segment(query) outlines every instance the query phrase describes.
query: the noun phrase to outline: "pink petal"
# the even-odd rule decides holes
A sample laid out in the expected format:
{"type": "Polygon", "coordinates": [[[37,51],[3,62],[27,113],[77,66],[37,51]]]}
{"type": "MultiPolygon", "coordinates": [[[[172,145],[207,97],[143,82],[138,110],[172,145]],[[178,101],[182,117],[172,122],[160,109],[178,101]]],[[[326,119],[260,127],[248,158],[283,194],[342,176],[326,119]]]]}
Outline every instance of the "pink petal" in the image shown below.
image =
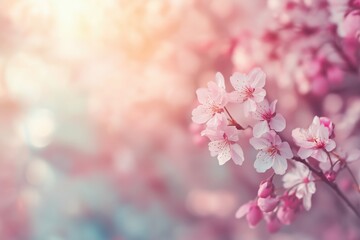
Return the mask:
{"type": "Polygon", "coordinates": [[[213,141],[208,144],[211,156],[213,156],[213,157],[217,155],[221,152],[222,152],[225,147],[228,144],[223,140],[224,139],[220,140],[213,141]]]}
{"type": "Polygon", "coordinates": [[[250,205],[249,211],[246,216],[246,218],[248,222],[250,228],[254,228],[262,219],[263,218],[263,214],[260,209],[257,205],[252,205],[251,207],[250,205]]]}
{"type": "Polygon", "coordinates": [[[336,147],[336,144],[334,140],[330,139],[325,147],[326,150],[330,152],[331,151],[336,147]]]}
{"type": "Polygon", "coordinates": [[[253,99],[255,102],[259,102],[258,103],[263,101],[266,95],[266,91],[263,89],[256,88],[253,94],[253,99]]]}
{"type": "Polygon", "coordinates": [[[286,126],[286,122],[284,118],[281,114],[277,114],[270,120],[269,124],[271,128],[272,129],[278,132],[280,132],[284,130],[286,126]]]}
{"type": "Polygon", "coordinates": [[[255,166],[256,171],[262,173],[271,168],[273,164],[273,158],[268,154],[266,152],[260,151],[257,155],[256,159],[254,163],[254,168],[255,166]]]}
{"type": "Polygon", "coordinates": [[[307,194],[303,197],[303,201],[304,209],[308,211],[309,209],[310,211],[311,205],[311,200],[312,194],[307,194]]]}
{"type": "Polygon", "coordinates": [[[271,113],[275,113],[276,111],[276,105],[278,100],[274,100],[270,105],[269,108],[271,112],[271,113]]]}
{"type": "Polygon", "coordinates": [[[214,116],[213,111],[208,107],[203,105],[199,105],[199,106],[195,108],[192,112],[192,121],[196,123],[201,124],[205,123],[214,116]]]}
{"type": "Polygon", "coordinates": [[[223,75],[219,72],[217,72],[216,75],[216,82],[219,87],[225,89],[225,83],[223,75]]]}
{"type": "Polygon", "coordinates": [[[264,212],[270,212],[274,210],[277,206],[279,202],[279,199],[275,198],[267,197],[269,198],[258,198],[258,199],[257,203],[260,209],[264,212]]]}
{"type": "Polygon", "coordinates": [[[249,140],[251,145],[257,150],[259,150],[267,148],[271,146],[271,143],[264,138],[252,138],[249,140]]]}
{"type": "Polygon", "coordinates": [[[311,156],[317,160],[321,162],[325,162],[329,160],[328,157],[328,156],[325,151],[320,149],[321,150],[317,150],[313,151],[313,154],[311,156]]]}
{"type": "Polygon", "coordinates": [[[234,89],[240,91],[247,83],[247,76],[241,73],[235,72],[230,78],[231,85],[232,85],[234,89]]]}
{"type": "Polygon", "coordinates": [[[266,74],[259,68],[254,68],[248,75],[248,77],[252,87],[257,88],[263,88],[265,85],[266,78],[266,74]]]}
{"type": "Polygon", "coordinates": [[[244,102],[244,96],[237,91],[232,91],[234,92],[230,92],[228,95],[228,100],[229,102],[240,103],[244,102]]]}
{"type": "Polygon", "coordinates": [[[275,173],[279,175],[281,175],[285,174],[285,172],[287,168],[287,162],[286,158],[283,157],[279,155],[277,155],[274,160],[272,168],[273,168],[275,173]]]}
{"type": "Polygon", "coordinates": [[[208,89],[204,88],[200,88],[196,90],[196,94],[199,102],[202,104],[207,104],[208,102],[210,97],[210,93],[208,89]]]}
{"type": "Polygon", "coordinates": [[[218,159],[219,165],[223,165],[224,164],[231,159],[231,150],[229,144],[225,144],[227,145],[223,148],[221,152],[219,152],[217,159],[218,159]]]}
{"type": "Polygon", "coordinates": [[[303,159],[305,159],[311,156],[313,152],[313,150],[305,148],[300,148],[298,152],[299,157],[303,159]]]}
{"type": "Polygon", "coordinates": [[[235,216],[237,217],[235,218],[241,218],[246,215],[249,211],[251,204],[252,206],[253,201],[249,201],[249,202],[241,206],[237,211],[235,216]]]}
{"type": "Polygon", "coordinates": [[[290,159],[293,158],[293,153],[288,142],[282,142],[281,144],[277,146],[277,149],[280,151],[280,155],[286,158],[286,159],[290,159]]]}
{"type": "Polygon", "coordinates": [[[253,135],[258,138],[262,136],[262,135],[270,130],[269,126],[268,125],[267,121],[260,121],[260,122],[256,124],[253,128],[253,135]]]}
{"type": "Polygon", "coordinates": [[[244,154],[242,149],[240,145],[236,144],[233,144],[230,146],[231,150],[231,158],[233,159],[234,163],[238,165],[242,165],[242,164],[244,160],[244,154]]]}

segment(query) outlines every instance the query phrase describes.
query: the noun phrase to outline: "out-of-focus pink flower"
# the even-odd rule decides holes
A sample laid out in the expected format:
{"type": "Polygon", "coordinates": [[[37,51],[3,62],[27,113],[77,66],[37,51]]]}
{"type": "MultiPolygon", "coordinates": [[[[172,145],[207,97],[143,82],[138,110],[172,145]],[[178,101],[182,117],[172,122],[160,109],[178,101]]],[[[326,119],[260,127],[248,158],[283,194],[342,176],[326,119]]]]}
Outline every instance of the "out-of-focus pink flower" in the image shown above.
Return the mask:
{"type": "Polygon", "coordinates": [[[266,76],[264,72],[259,68],[254,68],[248,75],[236,72],[230,77],[230,81],[235,90],[229,94],[229,101],[239,103],[244,103],[244,111],[246,116],[251,112],[255,112],[257,105],[255,104],[262,102],[266,96],[266,92],[263,88],[265,85],[266,76]]]}
{"type": "Polygon", "coordinates": [[[261,138],[251,138],[250,142],[253,147],[258,150],[261,150],[257,155],[254,165],[255,169],[259,172],[264,172],[272,167],[275,173],[280,175],[284,174],[287,168],[287,159],[293,158],[293,155],[289,145],[287,142],[282,142],[280,138],[274,131],[271,131],[263,134],[261,138]]]}
{"type": "Polygon", "coordinates": [[[274,190],[274,185],[271,178],[261,182],[258,191],[258,197],[262,198],[266,198],[271,195],[273,194],[274,190]]]}
{"type": "Polygon", "coordinates": [[[235,164],[241,165],[244,160],[244,156],[243,151],[241,147],[237,142],[239,139],[239,131],[233,126],[228,126],[226,116],[222,114],[216,114],[215,117],[208,122],[207,127],[202,133],[202,135],[206,135],[211,141],[209,144],[209,148],[211,156],[217,156],[220,165],[222,165],[231,159],[235,162],[235,164]]]}
{"type": "Polygon", "coordinates": [[[343,27],[344,33],[346,38],[355,39],[359,39],[360,35],[360,12],[359,10],[355,10],[347,14],[347,15],[344,20],[343,27]]]}
{"type": "Polygon", "coordinates": [[[294,193],[296,197],[303,200],[304,209],[309,210],[311,207],[311,196],[315,193],[316,189],[315,183],[310,171],[306,166],[300,163],[295,162],[295,167],[286,173],[283,177],[283,184],[284,188],[289,189],[289,195],[294,193]]]}
{"type": "Polygon", "coordinates": [[[216,73],[216,82],[208,82],[208,88],[201,88],[196,91],[197,96],[200,103],[201,104],[192,111],[192,118],[193,122],[201,124],[205,123],[213,117],[216,113],[220,113],[224,111],[224,108],[228,101],[227,98],[227,92],[226,94],[224,79],[221,73],[216,73]]]}
{"type": "Polygon", "coordinates": [[[330,139],[329,129],[320,123],[320,118],[315,116],[312,123],[308,129],[295,128],[292,132],[292,136],[295,142],[300,148],[298,152],[299,157],[305,159],[311,156],[321,162],[327,162],[328,158],[326,151],[331,151],[337,146],[334,140],[330,139]]]}
{"type": "Polygon", "coordinates": [[[236,213],[236,218],[241,218],[246,215],[246,218],[248,222],[250,228],[254,228],[262,219],[263,218],[263,214],[256,202],[257,201],[251,201],[241,206],[236,213]]]}
{"type": "Polygon", "coordinates": [[[299,210],[301,205],[301,200],[294,194],[289,194],[287,191],[283,197],[282,195],[281,202],[282,204],[277,211],[277,216],[281,223],[285,225],[290,225],[294,220],[296,216],[296,214],[299,210]]]}
{"type": "Polygon", "coordinates": [[[265,99],[263,99],[265,100],[258,104],[256,110],[253,115],[255,119],[261,121],[255,125],[253,129],[253,134],[255,137],[259,137],[263,134],[267,132],[271,129],[275,130],[276,132],[280,132],[285,129],[286,125],[286,122],[283,116],[275,111],[276,107],[277,100],[273,101],[269,106],[269,102],[265,99]]]}
{"type": "Polygon", "coordinates": [[[275,197],[269,197],[265,198],[258,198],[257,203],[258,207],[259,205],[260,210],[267,213],[273,211],[277,206],[279,202],[279,199],[275,197]]]}
{"type": "Polygon", "coordinates": [[[282,225],[278,218],[277,219],[276,215],[270,215],[265,217],[265,220],[267,224],[267,228],[268,232],[273,233],[277,232],[279,229],[280,231],[280,229],[282,225]]]}

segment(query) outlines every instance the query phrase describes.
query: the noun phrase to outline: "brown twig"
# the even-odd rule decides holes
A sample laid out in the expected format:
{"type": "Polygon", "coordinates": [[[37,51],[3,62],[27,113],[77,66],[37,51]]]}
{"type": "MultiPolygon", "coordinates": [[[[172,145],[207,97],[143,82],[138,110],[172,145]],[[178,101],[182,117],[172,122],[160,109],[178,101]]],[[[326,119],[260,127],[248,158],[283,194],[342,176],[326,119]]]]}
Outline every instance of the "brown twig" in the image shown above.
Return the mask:
{"type": "Polygon", "coordinates": [[[309,170],[315,174],[337,194],[346,204],[355,214],[360,220],[360,212],[341,191],[338,186],[338,185],[333,182],[330,182],[325,176],[321,170],[318,170],[313,167],[306,161],[305,160],[298,157],[296,157],[292,158],[296,161],[301,163],[305,165],[309,168],[309,170]]]}

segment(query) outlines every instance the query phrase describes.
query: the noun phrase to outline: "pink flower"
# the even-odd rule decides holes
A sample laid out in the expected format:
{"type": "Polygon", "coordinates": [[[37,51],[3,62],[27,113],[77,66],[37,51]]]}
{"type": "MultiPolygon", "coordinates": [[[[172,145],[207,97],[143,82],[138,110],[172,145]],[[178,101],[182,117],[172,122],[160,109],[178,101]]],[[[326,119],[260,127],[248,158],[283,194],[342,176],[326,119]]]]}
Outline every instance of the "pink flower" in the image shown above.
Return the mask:
{"type": "Polygon", "coordinates": [[[267,229],[270,233],[274,233],[278,231],[278,229],[279,231],[282,225],[278,218],[277,218],[275,214],[271,214],[273,215],[266,216],[265,219],[265,220],[267,224],[267,229]]]}
{"type": "Polygon", "coordinates": [[[241,218],[246,215],[246,218],[248,222],[250,228],[254,228],[262,219],[263,218],[263,214],[259,207],[257,206],[256,201],[251,201],[241,206],[236,213],[236,218],[241,218]]]}
{"type": "Polygon", "coordinates": [[[221,73],[217,72],[216,75],[216,82],[208,82],[208,88],[201,88],[196,91],[197,96],[200,103],[201,104],[192,111],[192,121],[199,124],[205,123],[213,117],[216,113],[220,113],[224,111],[224,108],[228,101],[226,92],[225,87],[224,79],[221,73]]]}
{"type": "Polygon", "coordinates": [[[275,173],[280,175],[284,174],[287,168],[287,159],[293,158],[293,155],[289,145],[287,142],[282,142],[280,138],[274,131],[271,131],[263,134],[261,138],[251,138],[250,142],[253,147],[258,150],[261,150],[257,155],[254,165],[255,169],[259,172],[264,172],[272,167],[275,173]]]}
{"type": "Polygon", "coordinates": [[[355,10],[353,11],[352,11],[346,16],[344,21],[343,24],[343,28],[345,35],[346,38],[355,39],[359,39],[360,33],[360,12],[359,10],[355,10]]]}
{"type": "Polygon", "coordinates": [[[315,116],[312,123],[308,129],[303,129],[297,128],[292,131],[292,136],[295,142],[300,148],[298,152],[299,157],[305,159],[311,156],[321,162],[326,162],[328,159],[327,153],[333,150],[336,146],[335,141],[329,138],[330,134],[329,129],[322,124],[321,123],[319,117],[315,116]]]}
{"type": "Polygon", "coordinates": [[[255,137],[259,137],[266,132],[270,131],[271,128],[277,132],[280,132],[285,129],[286,125],[286,122],[283,116],[275,111],[277,100],[273,101],[269,106],[269,102],[265,99],[257,105],[256,111],[253,115],[255,119],[261,121],[255,125],[253,129],[253,133],[255,137]]]}
{"type": "Polygon", "coordinates": [[[240,73],[235,73],[230,77],[230,81],[232,85],[236,91],[231,92],[229,95],[229,100],[233,102],[242,103],[244,104],[244,110],[246,117],[250,112],[254,112],[256,109],[256,103],[259,103],[263,101],[265,96],[266,96],[266,92],[263,88],[265,84],[266,74],[259,68],[255,68],[247,75],[240,73]]]}
{"type": "Polygon", "coordinates": [[[290,194],[287,192],[281,197],[281,201],[282,205],[278,208],[277,212],[277,216],[281,223],[285,225],[290,225],[294,220],[296,216],[296,214],[299,210],[301,205],[301,200],[294,195],[295,194],[290,194]]]}
{"type": "Polygon", "coordinates": [[[311,196],[315,193],[316,189],[315,185],[314,180],[309,169],[304,165],[295,161],[295,167],[293,168],[283,176],[283,184],[284,188],[289,189],[289,194],[295,194],[298,199],[303,199],[303,204],[305,209],[308,210],[311,208],[311,196]]]}
{"type": "Polygon", "coordinates": [[[222,165],[231,159],[233,160],[235,164],[240,165],[244,162],[244,156],[243,151],[240,145],[236,143],[239,139],[239,131],[233,126],[228,126],[226,116],[222,114],[216,114],[215,117],[208,122],[207,127],[202,133],[202,135],[206,135],[211,141],[209,144],[209,148],[211,156],[217,156],[220,165],[222,165]]]}
{"type": "Polygon", "coordinates": [[[258,197],[263,198],[267,198],[267,197],[272,195],[274,191],[274,184],[272,182],[272,178],[261,182],[258,191],[258,197]]]}

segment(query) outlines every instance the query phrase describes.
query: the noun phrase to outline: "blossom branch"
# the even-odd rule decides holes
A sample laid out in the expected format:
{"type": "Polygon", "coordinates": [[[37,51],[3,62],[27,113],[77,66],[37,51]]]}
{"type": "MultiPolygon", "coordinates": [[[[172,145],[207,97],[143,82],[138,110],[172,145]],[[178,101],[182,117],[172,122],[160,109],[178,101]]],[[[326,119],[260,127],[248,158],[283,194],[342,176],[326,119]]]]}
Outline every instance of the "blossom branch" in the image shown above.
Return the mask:
{"type": "Polygon", "coordinates": [[[294,157],[293,159],[296,161],[301,163],[305,165],[315,174],[336,193],[346,204],[355,214],[360,220],[360,212],[342,192],[339,188],[337,184],[334,183],[329,181],[323,173],[322,171],[316,169],[309,164],[306,160],[302,159],[299,157],[294,157]]]}

